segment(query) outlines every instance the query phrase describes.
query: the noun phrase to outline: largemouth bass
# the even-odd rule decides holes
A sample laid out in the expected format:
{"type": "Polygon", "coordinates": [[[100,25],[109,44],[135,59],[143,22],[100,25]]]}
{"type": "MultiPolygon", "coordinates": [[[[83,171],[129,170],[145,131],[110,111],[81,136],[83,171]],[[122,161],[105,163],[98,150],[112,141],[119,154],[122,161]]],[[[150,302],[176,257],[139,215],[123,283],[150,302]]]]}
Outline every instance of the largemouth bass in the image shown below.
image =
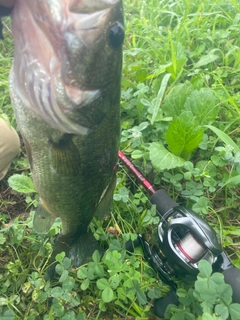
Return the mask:
{"type": "MultiPolygon", "coordinates": [[[[72,259],[73,266],[78,266],[87,260],[98,246],[96,241],[88,231],[88,227],[95,213],[104,214],[110,206],[115,185],[115,169],[119,144],[120,129],[119,110],[122,57],[122,45],[124,36],[122,0],[17,0],[12,15],[12,26],[15,50],[14,62],[10,76],[10,92],[18,125],[25,144],[35,187],[40,196],[39,204],[34,216],[34,227],[37,232],[47,232],[57,217],[62,219],[62,231],[56,240],[50,263],[54,262],[56,254],[65,251],[67,256],[72,259]]],[[[54,274],[54,266],[48,270],[51,278],[54,274]]]]}

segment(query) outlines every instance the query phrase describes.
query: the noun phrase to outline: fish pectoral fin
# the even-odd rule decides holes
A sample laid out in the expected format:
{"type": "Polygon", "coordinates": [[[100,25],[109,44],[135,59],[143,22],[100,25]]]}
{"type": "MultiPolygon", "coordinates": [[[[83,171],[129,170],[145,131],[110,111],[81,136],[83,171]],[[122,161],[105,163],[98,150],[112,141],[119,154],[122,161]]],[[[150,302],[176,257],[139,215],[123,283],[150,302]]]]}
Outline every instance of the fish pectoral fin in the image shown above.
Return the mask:
{"type": "Polygon", "coordinates": [[[98,205],[97,209],[95,213],[98,219],[103,219],[103,218],[107,212],[108,213],[110,207],[113,199],[113,195],[116,184],[116,176],[114,176],[111,181],[110,183],[105,190],[104,190],[99,202],[98,205]]]}
{"type": "Polygon", "coordinates": [[[56,143],[52,140],[53,141],[49,141],[50,150],[51,152],[52,166],[56,173],[61,174],[65,176],[78,176],[81,171],[81,161],[78,149],[72,140],[72,135],[64,135],[60,141],[59,139],[58,143],[56,143]]]}
{"type": "Polygon", "coordinates": [[[56,217],[54,216],[50,213],[48,211],[44,206],[41,200],[40,200],[38,205],[35,211],[33,223],[34,230],[38,233],[48,233],[52,225],[55,221],[56,217]]]}

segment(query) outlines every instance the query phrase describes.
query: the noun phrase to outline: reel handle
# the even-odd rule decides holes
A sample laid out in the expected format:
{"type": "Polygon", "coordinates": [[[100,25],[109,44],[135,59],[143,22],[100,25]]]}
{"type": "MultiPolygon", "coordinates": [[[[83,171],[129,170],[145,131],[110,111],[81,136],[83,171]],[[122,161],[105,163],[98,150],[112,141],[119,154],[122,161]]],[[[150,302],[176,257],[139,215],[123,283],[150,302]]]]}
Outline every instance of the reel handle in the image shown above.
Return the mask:
{"type": "Polygon", "coordinates": [[[159,189],[151,196],[150,201],[151,203],[156,205],[156,208],[160,215],[164,215],[166,212],[175,207],[179,205],[168,195],[168,193],[163,189],[159,189]]]}
{"type": "Polygon", "coordinates": [[[176,290],[172,290],[166,294],[164,297],[157,299],[154,302],[154,314],[158,316],[156,317],[164,318],[164,314],[169,304],[171,304],[178,305],[179,303],[178,297],[175,291],[176,290]]]}
{"type": "Polygon", "coordinates": [[[233,266],[231,266],[231,267],[223,271],[222,273],[224,276],[224,281],[231,286],[233,291],[232,300],[235,303],[240,303],[240,269],[237,268],[233,266]]]}

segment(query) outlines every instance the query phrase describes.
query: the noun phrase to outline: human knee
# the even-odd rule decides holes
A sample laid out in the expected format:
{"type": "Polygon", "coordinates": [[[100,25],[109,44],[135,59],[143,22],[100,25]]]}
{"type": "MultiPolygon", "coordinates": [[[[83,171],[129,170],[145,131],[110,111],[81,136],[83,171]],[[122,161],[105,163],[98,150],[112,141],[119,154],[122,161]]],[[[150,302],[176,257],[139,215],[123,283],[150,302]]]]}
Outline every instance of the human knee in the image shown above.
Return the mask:
{"type": "Polygon", "coordinates": [[[12,161],[16,156],[18,153],[20,149],[20,141],[18,135],[14,129],[10,127],[7,123],[0,118],[0,180],[4,177],[12,161]]]}
{"type": "Polygon", "coordinates": [[[10,129],[12,129],[12,133],[11,138],[9,141],[10,142],[8,146],[9,147],[9,151],[12,155],[14,159],[18,153],[20,149],[20,142],[19,137],[16,131],[12,128],[10,129]]]}

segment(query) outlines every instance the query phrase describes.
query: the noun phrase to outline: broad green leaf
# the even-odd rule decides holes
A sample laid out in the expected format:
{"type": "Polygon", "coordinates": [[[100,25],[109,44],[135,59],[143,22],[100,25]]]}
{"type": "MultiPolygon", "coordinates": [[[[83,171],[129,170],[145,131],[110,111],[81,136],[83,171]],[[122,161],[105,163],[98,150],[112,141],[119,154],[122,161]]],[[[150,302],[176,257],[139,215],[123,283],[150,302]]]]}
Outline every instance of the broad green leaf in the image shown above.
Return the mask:
{"type": "Polygon", "coordinates": [[[226,145],[231,145],[235,153],[240,152],[240,149],[236,144],[231,138],[231,137],[226,134],[226,133],[219,129],[214,126],[210,125],[206,125],[203,127],[206,127],[213,131],[226,145]]]}
{"type": "Polygon", "coordinates": [[[216,318],[210,314],[208,313],[203,313],[202,318],[202,320],[216,320],[216,318]]]}
{"type": "Polygon", "coordinates": [[[134,150],[131,154],[131,158],[134,159],[138,159],[142,158],[144,154],[143,151],[139,150],[134,150]]]}
{"type": "Polygon", "coordinates": [[[147,69],[143,68],[139,70],[136,72],[136,80],[139,82],[144,82],[144,81],[146,78],[148,74],[147,69]]]}
{"type": "Polygon", "coordinates": [[[85,290],[89,287],[90,281],[87,277],[82,283],[81,285],[81,289],[84,290],[85,290]]]}
{"type": "Polygon", "coordinates": [[[209,281],[207,278],[203,278],[201,279],[198,274],[198,279],[195,283],[195,290],[197,291],[198,295],[197,299],[201,302],[206,301],[210,302],[211,304],[215,304],[218,296],[216,293],[216,288],[211,288],[209,285],[209,281]]]}
{"type": "MultiPolygon", "coordinates": [[[[200,305],[202,309],[202,312],[205,313],[212,313],[213,309],[213,307],[214,307],[212,303],[208,301],[203,301],[200,305]]],[[[199,304],[196,305],[199,307],[199,304]]]]}
{"type": "Polygon", "coordinates": [[[230,187],[234,187],[240,184],[240,175],[238,175],[238,176],[230,178],[226,181],[222,187],[222,188],[229,184],[232,186],[230,187]]]}
{"type": "Polygon", "coordinates": [[[176,77],[181,71],[181,70],[185,64],[187,60],[186,58],[181,58],[183,59],[178,59],[176,60],[176,64],[174,64],[172,63],[171,65],[167,66],[166,71],[172,74],[173,75],[171,75],[173,79],[176,79],[176,77]],[[176,70],[175,68],[176,66],[176,70]]]}
{"type": "Polygon", "coordinates": [[[62,265],[58,264],[57,264],[55,268],[55,271],[60,275],[63,273],[64,269],[64,267],[62,265]]]}
{"type": "Polygon", "coordinates": [[[208,209],[209,199],[203,196],[198,199],[197,203],[195,203],[192,207],[192,208],[195,212],[200,213],[206,214],[208,213],[208,209]]]}
{"type": "Polygon", "coordinates": [[[64,307],[60,302],[59,300],[55,299],[54,303],[52,304],[52,308],[57,318],[58,317],[62,317],[64,315],[64,311],[65,311],[64,307]]]}
{"type": "Polygon", "coordinates": [[[167,96],[163,105],[162,108],[166,116],[175,118],[176,117],[181,114],[184,107],[187,97],[189,97],[191,93],[194,89],[191,83],[187,81],[183,84],[181,84],[174,87],[172,89],[167,96]]]}
{"type": "Polygon", "coordinates": [[[115,275],[111,276],[109,280],[111,288],[116,289],[118,287],[121,280],[121,276],[120,278],[119,274],[113,274],[115,275]]]}
{"type": "Polygon", "coordinates": [[[140,287],[139,282],[136,280],[131,281],[133,282],[134,287],[136,291],[136,294],[138,301],[141,305],[143,305],[147,303],[147,298],[144,292],[140,287]]]}
{"type": "MultiPolygon", "coordinates": [[[[122,246],[120,242],[118,241],[120,240],[115,239],[114,238],[110,244],[109,249],[111,251],[116,251],[114,250],[119,251],[122,249],[122,246]]],[[[115,254],[117,255],[115,256],[120,258],[121,256],[121,254],[115,254]]]]}
{"type": "Polygon", "coordinates": [[[219,304],[215,306],[215,312],[220,316],[222,320],[224,320],[228,319],[229,314],[227,306],[219,304]]]}
{"type": "Polygon", "coordinates": [[[229,231],[225,230],[224,232],[226,235],[229,234],[240,236],[240,229],[235,229],[237,230],[229,231]]]}
{"type": "Polygon", "coordinates": [[[67,279],[68,275],[68,271],[67,270],[63,270],[63,271],[59,280],[59,282],[63,282],[67,279]]]}
{"type": "Polygon", "coordinates": [[[167,73],[163,78],[160,88],[157,96],[155,100],[154,98],[153,106],[154,104],[153,111],[151,120],[151,124],[153,124],[154,123],[156,118],[158,114],[159,109],[161,105],[162,100],[167,86],[169,79],[171,75],[170,73],[167,73]]]}
{"type": "Polygon", "coordinates": [[[94,268],[94,271],[99,278],[104,276],[104,269],[102,265],[98,264],[96,264],[94,268]]]}
{"type": "Polygon", "coordinates": [[[65,269],[69,269],[71,266],[72,262],[70,258],[66,257],[64,257],[62,263],[62,264],[64,268],[65,269]]]}
{"type": "Polygon", "coordinates": [[[186,159],[187,160],[190,154],[198,147],[202,140],[204,132],[202,128],[195,123],[192,118],[191,113],[183,113],[178,117],[172,121],[172,122],[169,126],[165,136],[168,145],[168,149],[176,155],[186,159]]]}
{"type": "Polygon", "coordinates": [[[88,276],[87,272],[87,268],[85,267],[80,267],[78,271],[77,272],[77,276],[79,279],[83,279],[87,278],[87,274],[88,276]]]}
{"type": "Polygon", "coordinates": [[[61,320],[71,320],[76,319],[74,311],[68,311],[62,318],[61,316],[61,320]]]}
{"type": "Polygon", "coordinates": [[[216,303],[216,295],[214,290],[207,288],[209,289],[201,289],[201,292],[199,292],[201,297],[202,301],[206,301],[207,300],[211,302],[212,304],[216,303]]]}
{"type": "Polygon", "coordinates": [[[82,312],[78,313],[78,314],[76,318],[76,320],[85,320],[87,317],[85,313],[86,312],[82,312]]]}
{"type": "Polygon", "coordinates": [[[217,50],[213,50],[208,53],[208,54],[204,56],[195,64],[194,68],[198,68],[202,66],[204,66],[217,60],[218,58],[219,60],[219,56],[213,53],[213,52],[217,50]]]}
{"type": "Polygon", "coordinates": [[[1,320],[12,320],[16,319],[15,314],[12,310],[7,310],[6,312],[5,310],[3,317],[2,315],[1,320]]]}
{"type": "Polygon", "coordinates": [[[224,160],[217,155],[213,155],[212,154],[211,159],[214,165],[221,167],[222,167],[228,164],[228,161],[226,160],[224,160]]]}
{"type": "Polygon", "coordinates": [[[66,292],[71,292],[72,288],[73,289],[75,285],[75,280],[72,278],[68,278],[63,282],[62,286],[63,290],[68,291],[66,292]]]}
{"type": "Polygon", "coordinates": [[[97,263],[101,262],[100,261],[100,255],[98,250],[95,250],[92,256],[92,260],[97,263]]]}
{"type": "Polygon", "coordinates": [[[6,236],[5,238],[3,234],[0,234],[0,245],[4,244],[6,241],[6,236]]]}
{"type": "Polygon", "coordinates": [[[113,299],[114,295],[113,290],[109,287],[107,287],[103,290],[102,295],[102,300],[106,303],[111,302],[113,299]]]}
{"type": "Polygon", "coordinates": [[[34,301],[40,304],[41,304],[45,301],[48,300],[49,297],[47,293],[43,291],[37,290],[35,290],[32,296],[34,299],[34,294],[35,296],[35,297],[34,301]]]}
{"type": "Polygon", "coordinates": [[[108,282],[105,278],[100,278],[102,279],[98,279],[97,282],[97,286],[100,290],[104,290],[105,288],[109,287],[109,283],[108,282]]]}
{"type": "Polygon", "coordinates": [[[149,123],[145,121],[145,122],[140,123],[138,127],[139,130],[142,131],[148,127],[149,123]]]}
{"type": "Polygon", "coordinates": [[[90,281],[91,280],[95,279],[95,276],[92,268],[91,270],[90,267],[87,271],[87,277],[90,281]]]}
{"type": "Polygon", "coordinates": [[[13,176],[9,177],[8,182],[10,187],[18,192],[25,193],[36,193],[36,191],[34,187],[33,182],[31,178],[27,176],[18,174],[14,174],[13,176]]]}
{"type": "Polygon", "coordinates": [[[214,288],[218,288],[220,285],[225,284],[224,282],[224,278],[223,274],[218,272],[214,272],[213,274],[212,272],[211,278],[210,276],[209,283],[210,287],[214,288]]]}
{"type": "Polygon", "coordinates": [[[240,304],[236,303],[234,303],[229,306],[229,311],[231,316],[231,320],[239,320],[240,310],[240,304]]]}
{"type": "Polygon", "coordinates": [[[191,305],[192,304],[192,300],[188,298],[184,297],[185,298],[179,298],[179,302],[183,305],[187,307],[191,305]]]}
{"type": "Polygon", "coordinates": [[[62,253],[57,254],[55,258],[55,260],[59,262],[59,263],[63,263],[62,262],[66,254],[65,252],[60,252],[62,253]]]}
{"type": "Polygon", "coordinates": [[[218,114],[218,103],[217,99],[210,88],[202,88],[198,91],[199,90],[194,90],[186,100],[183,110],[191,112],[195,119],[199,125],[204,125],[211,124],[216,118],[218,114]]]}
{"type": "Polygon", "coordinates": [[[171,317],[171,320],[185,320],[186,318],[185,317],[185,313],[187,312],[182,313],[184,312],[182,310],[181,313],[177,313],[171,317]]]}
{"type": "Polygon", "coordinates": [[[149,288],[149,290],[147,294],[150,299],[157,299],[161,297],[162,295],[160,288],[156,287],[152,288],[149,288]]]}
{"type": "Polygon", "coordinates": [[[6,298],[2,297],[0,297],[0,306],[8,305],[7,304],[8,302],[6,298]]]}
{"type": "Polygon", "coordinates": [[[126,78],[122,78],[122,86],[126,87],[127,88],[131,88],[136,89],[136,85],[132,82],[127,80],[126,78]]]}
{"type": "Polygon", "coordinates": [[[136,295],[139,303],[142,305],[146,304],[147,302],[147,298],[143,290],[138,290],[136,295]]]}
{"type": "Polygon", "coordinates": [[[217,286],[217,293],[219,294],[220,298],[222,301],[222,302],[226,304],[226,303],[229,304],[232,302],[232,298],[233,290],[231,286],[228,284],[224,283],[222,284],[217,286]]]}
{"type": "Polygon", "coordinates": [[[183,166],[185,162],[185,160],[175,155],[167,150],[161,143],[154,142],[150,145],[149,149],[150,155],[150,159],[153,165],[157,170],[162,171],[179,167],[183,166]]]}
{"type": "Polygon", "coordinates": [[[207,278],[211,276],[212,271],[212,267],[210,263],[205,260],[201,260],[198,265],[199,270],[200,272],[198,276],[203,278],[207,278]]]}
{"type": "Polygon", "coordinates": [[[51,296],[55,298],[58,298],[63,295],[63,289],[61,287],[57,286],[58,287],[54,287],[51,291],[51,296]]]}

